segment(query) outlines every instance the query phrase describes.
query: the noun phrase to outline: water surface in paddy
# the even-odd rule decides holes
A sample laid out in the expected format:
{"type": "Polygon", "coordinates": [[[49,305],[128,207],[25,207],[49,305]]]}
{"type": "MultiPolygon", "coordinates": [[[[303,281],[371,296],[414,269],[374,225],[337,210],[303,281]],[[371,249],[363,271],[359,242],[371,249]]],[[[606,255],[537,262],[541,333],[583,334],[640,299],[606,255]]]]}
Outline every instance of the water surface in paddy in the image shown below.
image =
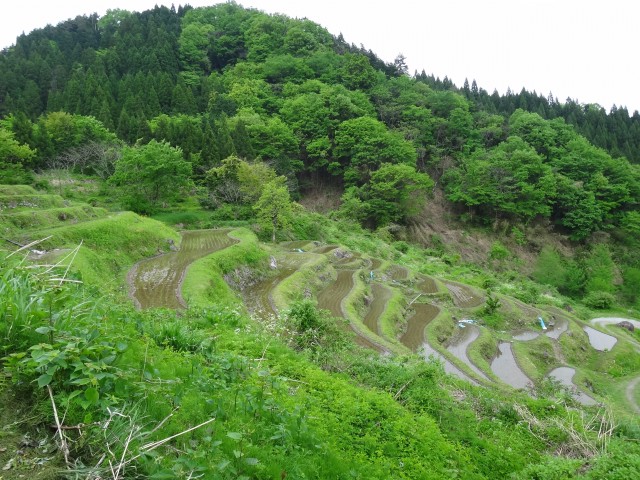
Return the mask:
{"type": "Polygon", "coordinates": [[[601,351],[608,350],[610,351],[617,342],[617,338],[613,336],[599,331],[585,325],[584,330],[587,334],[589,338],[589,342],[594,349],[601,351]]]}
{"type": "Polygon", "coordinates": [[[575,369],[565,366],[563,367],[559,367],[551,371],[548,376],[553,378],[572,391],[574,398],[581,403],[585,405],[593,405],[597,404],[596,400],[578,389],[574,383],[573,378],[575,374],[575,369]]]}
{"type": "Polygon", "coordinates": [[[518,365],[513,352],[511,344],[507,342],[501,342],[498,346],[499,352],[498,356],[495,357],[491,364],[491,369],[495,375],[507,384],[515,388],[526,388],[531,382],[518,365]]]}
{"type": "Polygon", "coordinates": [[[467,349],[470,344],[477,339],[480,334],[479,328],[477,326],[468,324],[462,329],[461,334],[454,344],[448,346],[447,350],[464,362],[476,373],[483,378],[489,380],[485,373],[480,370],[470,359],[467,354],[467,349]]]}
{"type": "MultiPolygon", "coordinates": [[[[354,285],[353,277],[355,270],[339,270],[335,281],[327,286],[324,290],[320,292],[317,298],[319,308],[329,310],[334,317],[348,318],[342,308],[342,302],[352,289],[354,285]]],[[[385,350],[374,343],[360,333],[349,324],[349,328],[356,334],[356,341],[359,345],[381,352],[385,350]]]]}
{"type": "Polygon", "coordinates": [[[477,381],[467,375],[461,370],[457,367],[444,356],[439,352],[431,347],[428,342],[424,342],[420,349],[425,360],[429,360],[429,357],[433,357],[437,359],[443,363],[443,368],[446,373],[454,375],[475,385],[480,385],[477,381]]]}
{"type": "Polygon", "coordinates": [[[182,233],[182,240],[179,250],[140,261],[131,269],[128,275],[131,296],[139,308],[165,308],[180,309],[186,306],[181,294],[182,281],[188,266],[196,260],[216,251],[228,247],[238,241],[227,236],[230,230],[210,230],[186,231],[182,233]]]}
{"type": "Polygon", "coordinates": [[[425,333],[425,329],[429,322],[435,318],[441,310],[437,307],[430,304],[418,304],[414,303],[412,307],[416,312],[407,320],[407,329],[400,339],[401,343],[410,349],[415,352],[426,342],[425,333]]]}

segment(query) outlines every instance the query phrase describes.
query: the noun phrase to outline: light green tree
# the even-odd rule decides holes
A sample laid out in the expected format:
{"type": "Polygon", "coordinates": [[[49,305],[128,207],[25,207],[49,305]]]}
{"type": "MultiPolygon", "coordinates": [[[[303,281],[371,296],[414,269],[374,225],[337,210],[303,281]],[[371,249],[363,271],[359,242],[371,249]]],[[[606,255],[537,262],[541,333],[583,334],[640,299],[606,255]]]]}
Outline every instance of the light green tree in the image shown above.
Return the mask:
{"type": "Polygon", "coordinates": [[[172,147],[168,143],[151,140],[148,144],[124,149],[122,157],[116,163],[115,172],[109,179],[110,183],[120,187],[126,206],[138,212],[149,213],[162,204],[174,202],[188,188],[192,185],[191,177],[192,169],[191,163],[184,160],[181,149],[172,147]]]}
{"type": "Polygon", "coordinates": [[[280,176],[266,184],[262,193],[254,207],[258,218],[259,224],[267,231],[271,233],[272,241],[275,242],[277,231],[285,229],[290,226],[293,215],[293,210],[289,192],[285,183],[286,179],[280,176]]]}

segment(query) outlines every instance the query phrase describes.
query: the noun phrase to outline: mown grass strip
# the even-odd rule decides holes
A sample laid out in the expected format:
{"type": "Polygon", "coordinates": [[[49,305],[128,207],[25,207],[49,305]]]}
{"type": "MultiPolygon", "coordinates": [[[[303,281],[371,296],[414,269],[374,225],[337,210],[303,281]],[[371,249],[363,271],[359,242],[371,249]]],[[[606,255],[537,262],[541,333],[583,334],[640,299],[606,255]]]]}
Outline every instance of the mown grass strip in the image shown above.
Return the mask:
{"type": "Polygon", "coordinates": [[[316,294],[324,284],[327,278],[331,276],[331,265],[327,256],[322,254],[308,253],[302,253],[298,255],[303,255],[308,258],[298,269],[297,271],[280,282],[274,289],[271,294],[275,306],[280,310],[287,308],[290,302],[301,297],[306,289],[316,294]]]}
{"type": "Polygon", "coordinates": [[[256,269],[268,269],[269,253],[261,247],[256,236],[246,228],[240,228],[231,231],[228,235],[239,243],[213,253],[192,263],[185,274],[182,286],[182,292],[184,299],[189,306],[202,307],[212,306],[212,304],[236,308],[244,308],[241,297],[229,287],[222,276],[241,266],[246,266],[256,269]]]}
{"type": "Polygon", "coordinates": [[[354,284],[352,290],[345,297],[342,301],[341,307],[346,317],[352,326],[359,334],[373,343],[380,346],[389,351],[399,353],[410,353],[410,350],[398,342],[392,342],[373,333],[364,325],[363,321],[365,309],[364,298],[367,290],[366,285],[362,278],[364,274],[363,270],[358,270],[353,274],[354,284]]]}

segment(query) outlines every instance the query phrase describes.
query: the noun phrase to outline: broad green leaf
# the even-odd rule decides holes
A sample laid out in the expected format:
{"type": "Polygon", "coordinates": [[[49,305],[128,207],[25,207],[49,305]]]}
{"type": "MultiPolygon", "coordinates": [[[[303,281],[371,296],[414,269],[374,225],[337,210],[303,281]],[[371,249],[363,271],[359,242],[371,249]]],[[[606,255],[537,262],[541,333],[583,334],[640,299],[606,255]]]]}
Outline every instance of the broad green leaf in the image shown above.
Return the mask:
{"type": "Polygon", "coordinates": [[[98,390],[92,387],[85,390],[84,395],[87,400],[92,403],[96,403],[99,399],[99,395],[98,390]]]}
{"type": "Polygon", "coordinates": [[[227,432],[227,435],[228,437],[238,441],[242,439],[243,434],[239,432],[227,432]]]}
{"type": "Polygon", "coordinates": [[[42,374],[37,380],[38,386],[40,387],[48,386],[52,379],[52,375],[48,374],[42,374]]]}

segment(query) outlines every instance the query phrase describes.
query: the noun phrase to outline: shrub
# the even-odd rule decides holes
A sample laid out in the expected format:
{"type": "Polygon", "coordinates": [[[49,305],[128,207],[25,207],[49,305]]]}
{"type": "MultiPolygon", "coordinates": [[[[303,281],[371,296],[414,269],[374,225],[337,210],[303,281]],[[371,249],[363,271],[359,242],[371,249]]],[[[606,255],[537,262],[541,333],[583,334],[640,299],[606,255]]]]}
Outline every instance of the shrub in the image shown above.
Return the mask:
{"type": "Polygon", "coordinates": [[[607,292],[600,291],[596,291],[590,293],[584,297],[583,302],[589,307],[595,309],[610,309],[615,302],[615,297],[611,294],[607,292]]]}

